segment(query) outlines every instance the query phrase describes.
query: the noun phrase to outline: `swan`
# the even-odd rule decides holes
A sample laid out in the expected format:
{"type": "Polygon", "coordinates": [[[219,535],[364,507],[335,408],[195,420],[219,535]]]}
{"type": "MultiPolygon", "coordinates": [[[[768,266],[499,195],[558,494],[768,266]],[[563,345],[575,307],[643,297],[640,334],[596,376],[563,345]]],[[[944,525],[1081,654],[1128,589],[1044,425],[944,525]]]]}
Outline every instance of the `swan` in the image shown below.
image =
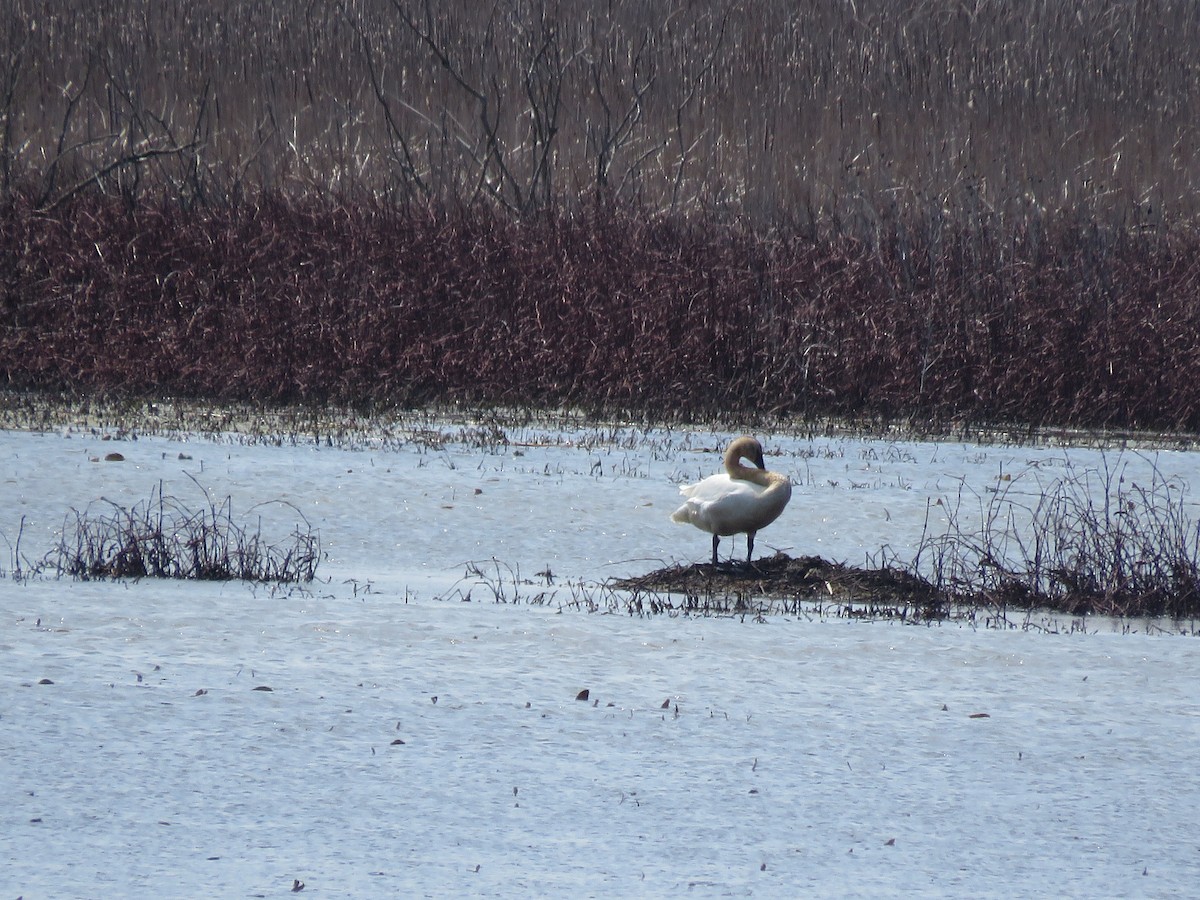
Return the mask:
{"type": "Polygon", "coordinates": [[[753,437],[742,436],[731,442],[724,454],[725,473],[712,475],[694,484],[680,486],[680,492],[687,500],[670,516],[674,522],[693,525],[712,534],[713,565],[717,565],[717,550],[720,537],[744,532],[748,535],[747,564],[751,560],[756,532],[773,522],[781,513],[790,499],[792,487],[790,480],[783,474],[766,470],[761,443],[753,437]],[[755,467],[744,465],[743,459],[750,461],[755,467]]]}

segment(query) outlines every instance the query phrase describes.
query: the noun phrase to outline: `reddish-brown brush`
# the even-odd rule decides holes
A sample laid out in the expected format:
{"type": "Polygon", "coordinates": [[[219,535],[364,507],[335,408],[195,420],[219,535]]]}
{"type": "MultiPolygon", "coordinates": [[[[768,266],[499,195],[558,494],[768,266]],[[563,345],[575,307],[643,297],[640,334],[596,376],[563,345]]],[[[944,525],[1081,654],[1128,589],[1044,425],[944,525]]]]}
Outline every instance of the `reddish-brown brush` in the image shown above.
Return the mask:
{"type": "Polygon", "coordinates": [[[135,207],[87,193],[47,213],[18,200],[0,214],[0,255],[6,261],[0,323],[0,375],[9,386],[123,394],[171,394],[237,400],[397,404],[452,401],[638,411],[662,419],[720,414],[916,418],[920,420],[1199,429],[1200,252],[1191,232],[1132,234],[1058,221],[1038,232],[942,231],[936,255],[895,232],[873,247],[849,237],[764,236],[739,228],[630,212],[541,217],[524,223],[491,211],[440,213],[422,208],[264,198],[261,202],[186,210],[173,203],[135,207]]]}

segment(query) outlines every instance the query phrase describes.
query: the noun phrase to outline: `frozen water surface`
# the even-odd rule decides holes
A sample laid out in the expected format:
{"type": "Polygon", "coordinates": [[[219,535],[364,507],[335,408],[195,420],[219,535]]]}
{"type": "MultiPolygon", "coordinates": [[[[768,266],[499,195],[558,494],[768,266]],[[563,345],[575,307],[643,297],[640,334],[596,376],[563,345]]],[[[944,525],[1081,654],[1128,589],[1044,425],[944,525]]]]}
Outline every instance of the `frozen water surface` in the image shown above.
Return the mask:
{"type": "MultiPolygon", "coordinates": [[[[228,584],[0,579],[0,897],[285,896],[299,879],[307,896],[1178,896],[1193,893],[1200,877],[1195,749],[1200,743],[1196,640],[1093,621],[1054,633],[836,620],[644,618],[559,610],[571,587],[708,556],[707,535],[669,522],[678,482],[716,471],[727,435],[696,432],[566,432],[513,429],[507,445],[466,440],[270,446],[188,436],[102,442],[97,434],[0,432],[0,565],[49,551],[69,511],[145,501],[157,489],[194,509],[231,497],[235,521],[261,522],[265,538],[285,538],[301,511],[322,539],[319,581],[303,592],[228,584]],[[546,591],[547,606],[491,603],[496,587],[525,599],[546,591]]],[[[759,537],[759,546],[861,564],[884,548],[910,559],[931,501],[981,497],[1007,473],[1030,491],[1068,466],[1080,471],[1121,465],[1130,479],[1162,475],[1191,484],[1200,468],[1197,455],[765,436],[769,463],[797,482],[789,510],[759,537]]]]}

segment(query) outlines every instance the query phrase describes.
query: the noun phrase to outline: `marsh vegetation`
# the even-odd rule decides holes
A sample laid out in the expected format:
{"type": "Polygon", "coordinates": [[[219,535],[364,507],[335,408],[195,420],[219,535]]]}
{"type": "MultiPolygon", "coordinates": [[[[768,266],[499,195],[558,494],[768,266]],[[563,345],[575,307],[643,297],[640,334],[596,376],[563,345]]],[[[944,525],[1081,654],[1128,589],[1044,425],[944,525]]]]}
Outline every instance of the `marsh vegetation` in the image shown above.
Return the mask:
{"type": "Polygon", "coordinates": [[[944,428],[965,423],[1200,430],[1197,206],[1200,14],[1192,3],[1040,5],[1031,11],[984,3],[605,5],[519,0],[488,6],[376,0],[309,5],[195,3],[181,10],[142,0],[116,7],[18,1],[6,7],[0,55],[0,378],[13,387],[71,392],[389,407],[437,402],[561,406],[680,422],[728,414],[909,422],[944,428]]]}

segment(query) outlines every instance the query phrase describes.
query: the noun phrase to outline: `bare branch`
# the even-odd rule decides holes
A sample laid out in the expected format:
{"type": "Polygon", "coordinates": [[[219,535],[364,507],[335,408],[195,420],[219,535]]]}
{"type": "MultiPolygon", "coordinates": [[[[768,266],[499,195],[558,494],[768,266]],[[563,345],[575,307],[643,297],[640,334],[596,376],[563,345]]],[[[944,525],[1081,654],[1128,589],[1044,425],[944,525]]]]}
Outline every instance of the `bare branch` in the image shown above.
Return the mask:
{"type": "MultiPolygon", "coordinates": [[[[414,186],[422,195],[428,196],[431,191],[420,175],[407,136],[398,122],[387,94],[383,88],[381,78],[376,66],[374,47],[369,37],[362,28],[357,18],[348,11],[344,3],[338,2],[338,8],[343,17],[354,31],[363,49],[363,56],[374,95],[381,108],[393,148],[393,158],[398,162],[405,184],[414,186]]],[[[402,102],[402,105],[411,110],[411,106],[402,102]]]]}
{"type": "Polygon", "coordinates": [[[108,175],[127,167],[135,167],[146,161],[168,156],[178,156],[194,150],[198,145],[190,143],[184,146],[151,149],[126,155],[102,167],[57,197],[51,202],[40,205],[45,211],[52,211],[93,183],[98,184],[108,175]]]}

